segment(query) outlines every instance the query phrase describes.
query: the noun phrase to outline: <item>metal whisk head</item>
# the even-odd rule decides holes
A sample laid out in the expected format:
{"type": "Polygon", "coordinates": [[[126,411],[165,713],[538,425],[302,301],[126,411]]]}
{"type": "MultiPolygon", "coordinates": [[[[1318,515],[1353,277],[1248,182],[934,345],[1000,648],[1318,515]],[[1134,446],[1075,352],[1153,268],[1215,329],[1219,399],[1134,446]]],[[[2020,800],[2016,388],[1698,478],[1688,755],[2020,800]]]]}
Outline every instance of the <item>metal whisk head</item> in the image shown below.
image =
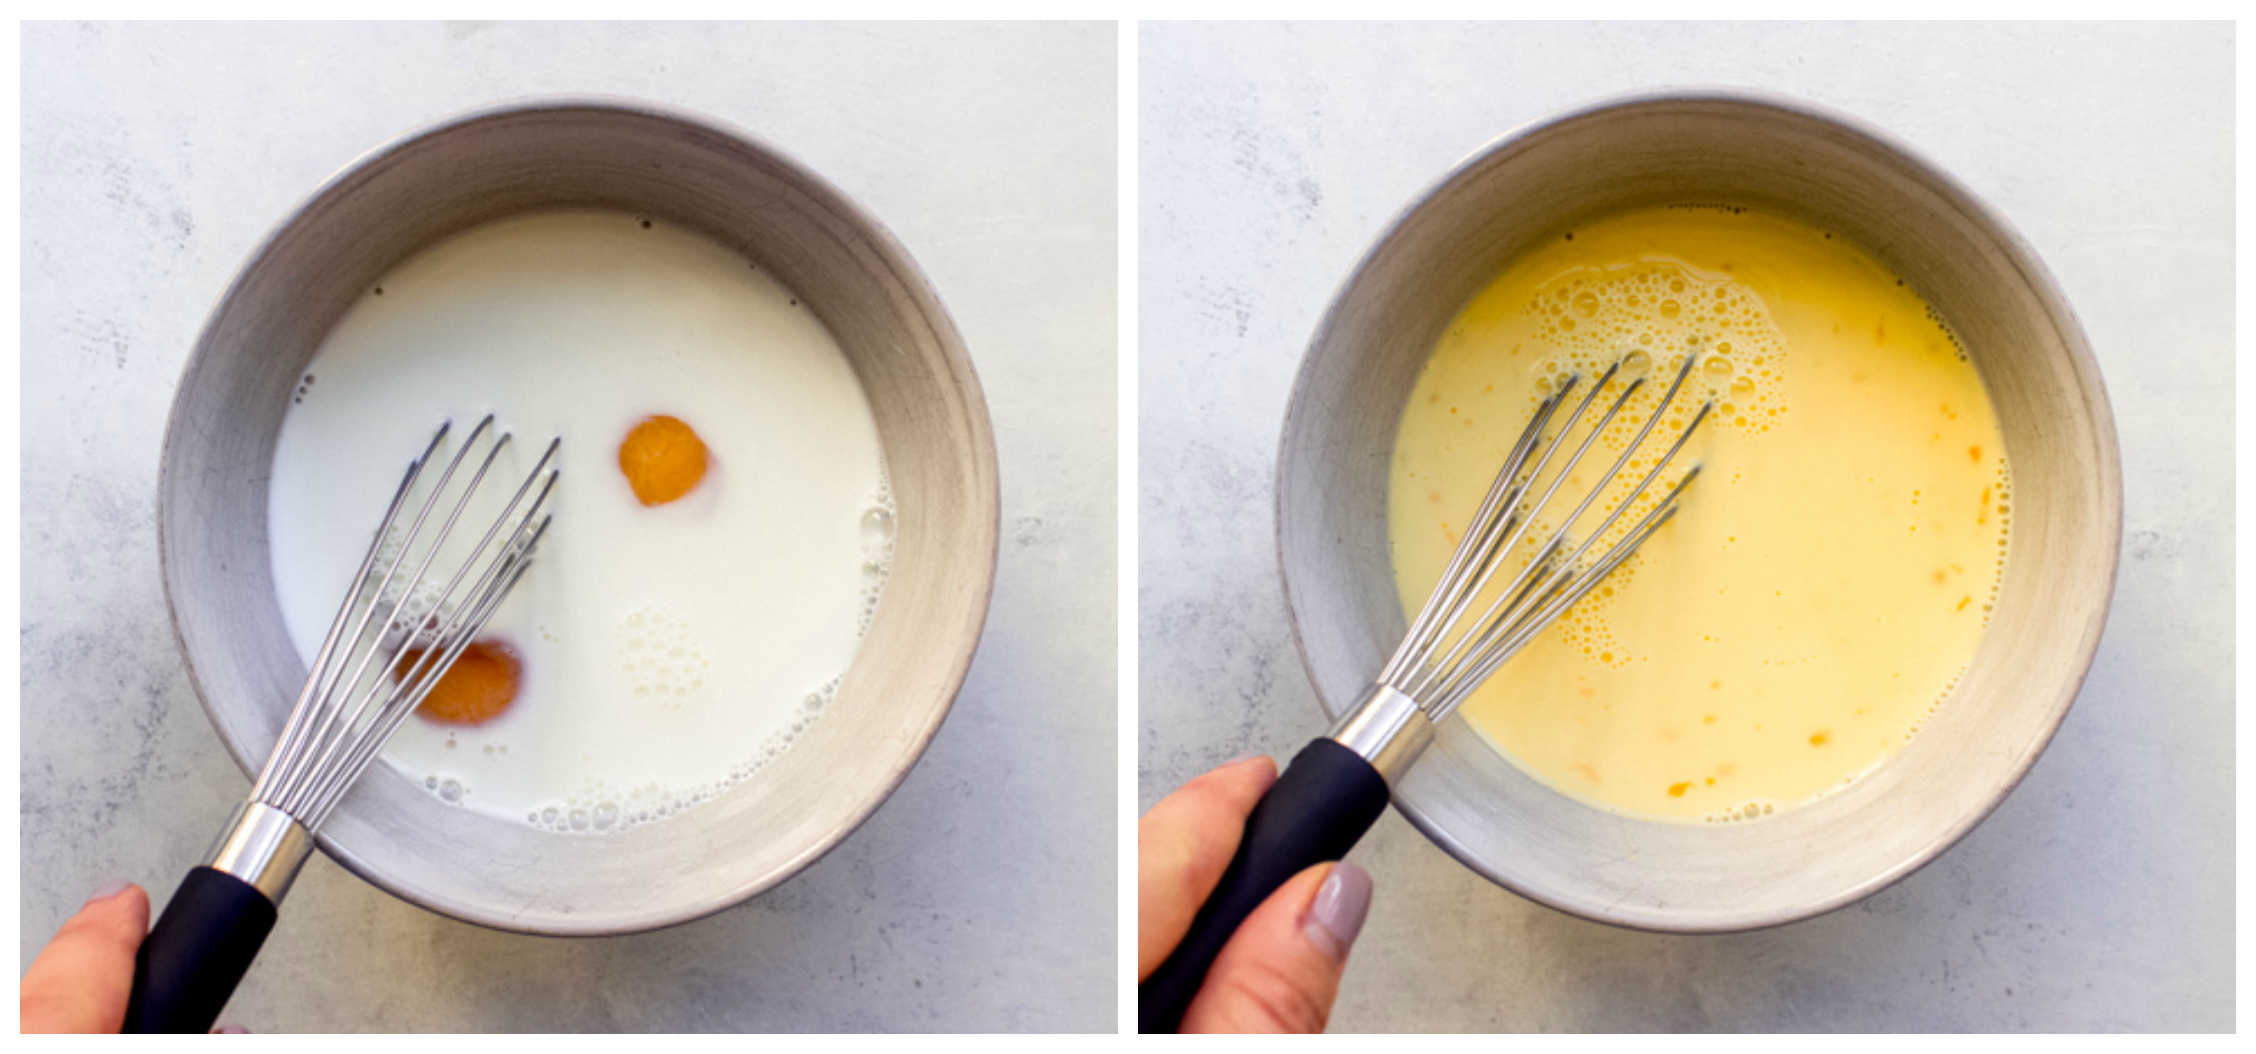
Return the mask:
{"type": "Polygon", "coordinates": [[[1510,453],[1418,617],[1376,682],[1411,697],[1430,720],[1439,722],[1503,664],[1618,566],[1677,511],[1677,500],[1700,470],[1690,468],[1654,505],[1618,534],[1613,529],[1655,482],[1714,407],[1706,401],[1667,450],[1577,544],[1567,534],[1622,475],[1687,380],[1697,358],[1689,353],[1663,397],[1597,483],[1564,499],[1575,503],[1476,617],[1465,617],[1547,509],[1588,453],[1645,383],[1645,377],[1630,382],[1579,439],[1562,465],[1547,472],[1588,411],[1623,368],[1617,361],[1576,403],[1555,431],[1546,434],[1551,422],[1582,381],[1577,373],[1542,403],[1510,453]]]}
{"type": "Polygon", "coordinates": [[[450,424],[442,424],[424,452],[410,464],[314,662],[282,734],[255,785],[251,801],[280,810],[310,832],[319,826],[401,723],[423,701],[527,569],[550,517],[540,513],[559,476],[551,466],[561,442],[553,439],[499,514],[469,550],[442,553],[511,435],[491,436],[495,420],[488,414],[462,443],[403,528],[400,524],[419,479],[446,438],[450,424]],[[485,438],[491,441],[464,483],[454,480],[485,438]]]}
{"type": "Polygon", "coordinates": [[[1585,487],[1574,471],[1617,421],[1645,382],[1632,380],[1576,441],[1584,416],[1622,371],[1618,362],[1567,413],[1555,431],[1548,430],[1582,382],[1574,376],[1540,404],[1533,420],[1515,444],[1427,602],[1381,674],[1320,738],[1301,750],[1249,814],[1234,857],[1174,951],[1139,985],[1139,1028],[1146,1032],[1175,1030],[1232,934],[1279,888],[1314,864],[1341,859],[1384,811],[1394,788],[1437,736],[1436,726],[1493,672],[1637,550],[1676,511],[1678,499],[1699,470],[1687,472],[1644,512],[1623,523],[1713,408],[1705,404],[1632,489],[1606,509],[1600,506],[1671,405],[1694,366],[1690,353],[1665,394],[1596,483],[1585,487]],[[1515,564],[1518,546],[1532,535],[1541,535],[1515,573],[1492,589],[1492,579],[1515,564]],[[1604,510],[1578,545],[1567,535],[1596,505],[1604,510]],[[1563,490],[1569,511],[1539,530],[1563,490]],[[1476,617],[1467,614],[1486,598],[1486,607],[1476,617]]]}
{"type": "Polygon", "coordinates": [[[401,723],[428,695],[523,574],[550,519],[540,513],[557,480],[555,439],[474,545],[445,549],[510,436],[491,437],[495,420],[489,414],[471,433],[417,505],[417,483],[441,447],[450,426],[442,424],[424,452],[411,463],[374,537],[250,798],[235,810],[203,865],[190,871],[139,948],[124,1020],[124,1031],[205,1031],[210,1027],[276,921],[278,906],[314,847],[314,833],[401,723]],[[457,472],[473,462],[475,467],[455,490],[457,472]],[[411,506],[418,506],[403,530],[400,517],[411,506]],[[471,457],[487,438],[482,459],[471,457]]]}

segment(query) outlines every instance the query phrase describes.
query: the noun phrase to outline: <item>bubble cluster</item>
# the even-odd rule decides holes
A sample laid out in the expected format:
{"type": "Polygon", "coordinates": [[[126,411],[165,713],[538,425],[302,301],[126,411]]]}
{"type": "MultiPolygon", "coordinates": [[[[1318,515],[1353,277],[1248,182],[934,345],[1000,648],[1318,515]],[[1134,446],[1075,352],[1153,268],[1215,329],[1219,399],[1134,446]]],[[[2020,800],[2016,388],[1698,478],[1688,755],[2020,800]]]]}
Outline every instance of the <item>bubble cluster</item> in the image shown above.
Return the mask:
{"type": "Polygon", "coordinates": [[[897,530],[897,512],[885,463],[880,459],[879,484],[859,522],[863,558],[860,605],[857,632],[866,635],[872,623],[886,582],[892,571],[894,546],[897,530]]]}
{"type": "Polygon", "coordinates": [[[1927,317],[1944,335],[1951,345],[1955,357],[1961,362],[1970,362],[1969,357],[1962,342],[1956,332],[1942,316],[1934,310],[1932,306],[1927,306],[1925,312],[1927,317]]]}
{"type": "Polygon", "coordinates": [[[436,565],[410,593],[408,586],[415,576],[417,556],[402,562],[386,582],[386,572],[400,555],[410,525],[395,522],[379,542],[376,559],[369,564],[367,584],[381,587],[372,606],[376,617],[382,619],[382,646],[388,650],[404,647],[427,648],[434,642],[437,631],[454,608],[440,606],[446,580],[436,573],[436,565]]]}
{"type": "Polygon", "coordinates": [[[1710,812],[1703,817],[1707,823],[1716,824],[1746,822],[1772,815],[1776,812],[1776,802],[1760,799],[1752,799],[1724,809],[1710,812]]]}
{"type": "Polygon", "coordinates": [[[1908,741],[1916,736],[1942,707],[1955,689],[1965,671],[1965,667],[1960,667],[1934,696],[1918,716],[1914,718],[1904,737],[1908,741]]]}
{"type": "MultiPolygon", "coordinates": [[[[720,795],[778,760],[815,724],[839,692],[842,673],[806,690],[790,713],[790,720],[768,736],[722,779],[686,787],[652,782],[630,787],[591,778],[566,799],[526,812],[527,823],[544,830],[563,834],[609,834],[671,818],[720,795]]],[[[618,625],[619,660],[629,675],[635,700],[678,711],[686,698],[705,691],[710,664],[685,618],[663,608],[647,604],[629,613],[618,625]]],[[[873,491],[857,525],[862,560],[859,632],[866,635],[892,569],[898,512],[882,461],[878,487],[873,491]]]]}
{"type": "MultiPolygon", "coordinates": [[[[1569,646],[1577,650],[1594,663],[1609,666],[1626,666],[1631,660],[1631,656],[1615,637],[1605,619],[1590,614],[1596,605],[1587,601],[1568,609],[1555,624],[1555,629],[1569,646]]],[[[1626,578],[1620,577],[1627,569],[1626,565],[1616,571],[1610,581],[1617,583],[1625,582],[1626,578]]],[[[1614,588],[1610,585],[1601,588],[1614,588]]]]}
{"type": "MultiPolygon", "coordinates": [[[[1646,261],[1630,266],[1577,268],[1548,282],[1524,305],[1546,354],[1537,364],[1530,409],[1579,374],[1582,393],[1618,361],[1621,369],[1600,392],[1591,420],[1634,382],[1646,382],[1601,435],[1567,490],[1576,493],[1622,456],[1657,409],[1669,383],[1691,355],[1698,363],[1675,400],[1627,461],[1619,481],[1569,533],[1581,538],[1651,470],[1705,402],[1714,405],[1704,428],[1732,429],[1750,437],[1763,434],[1786,412],[1786,341],[1759,298],[1728,276],[1712,275],[1674,262],[1646,261]]],[[[1633,555],[1614,570],[1607,584],[1564,614],[1554,631],[1594,664],[1617,667],[1644,660],[1620,645],[1607,624],[1611,598],[1635,580],[1641,557],[1633,555]]],[[[1666,480],[1643,492],[1589,551],[1596,555],[1624,536],[1666,496],[1666,480]]],[[[1537,520],[1529,536],[1543,538],[1558,525],[1537,520]]]]}
{"type": "Polygon", "coordinates": [[[680,710],[685,700],[702,691],[710,665],[687,620],[658,605],[643,605],[628,613],[617,626],[618,659],[630,680],[633,699],[639,703],[646,702],[668,710],[680,710]]]}
{"type": "MultiPolygon", "coordinates": [[[[1716,403],[1710,424],[1758,435],[1786,411],[1784,338],[1758,297],[1727,276],[1712,276],[1674,262],[1649,261],[1630,266],[1575,268],[1541,287],[1525,306],[1550,354],[1538,369],[1536,403],[1575,373],[1594,380],[1617,360],[1622,360],[1621,383],[1647,378],[1654,406],[1660,389],[1689,354],[1701,357],[1701,365],[1686,382],[1690,392],[1671,406],[1670,420],[1681,429],[1703,398],[1716,403]]],[[[1618,453],[1631,429],[1625,426],[1613,449],[1618,453]]],[[[1643,420],[1624,413],[1626,426],[1643,420]]]]}
{"type": "Polygon", "coordinates": [[[807,693],[789,724],[766,737],[751,757],[720,780],[686,787],[669,787],[653,782],[627,788],[607,781],[588,779],[579,791],[564,800],[527,813],[527,822],[549,832],[599,834],[620,832],[673,817],[717,797],[779,759],[813,725],[837,693],[842,677],[835,677],[807,693]]]}
{"type": "Polygon", "coordinates": [[[1986,491],[1984,513],[1995,512],[1998,528],[1998,550],[1996,570],[1982,605],[1982,621],[1985,629],[1995,609],[2006,572],[2011,528],[2011,478],[2010,469],[2004,456],[1996,457],[1994,502],[1990,500],[1986,491]]]}
{"type": "Polygon", "coordinates": [[[444,802],[457,805],[462,804],[468,793],[466,786],[457,778],[432,775],[425,778],[423,785],[425,789],[444,802]]]}

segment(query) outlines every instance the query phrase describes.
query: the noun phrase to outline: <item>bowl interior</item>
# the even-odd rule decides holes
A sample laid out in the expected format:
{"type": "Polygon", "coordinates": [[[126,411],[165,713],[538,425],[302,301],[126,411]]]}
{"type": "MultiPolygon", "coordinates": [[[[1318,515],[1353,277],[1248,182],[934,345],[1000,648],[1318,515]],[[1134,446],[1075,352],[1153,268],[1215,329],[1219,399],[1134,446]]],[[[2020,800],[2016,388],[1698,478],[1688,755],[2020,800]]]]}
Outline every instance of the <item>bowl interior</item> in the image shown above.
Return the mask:
{"type": "Polygon", "coordinates": [[[1719,826],[1646,823],[1579,804],[1534,782],[1455,717],[1443,723],[1433,747],[1395,789],[1395,804],[1434,840],[1476,870],[1528,897],[1593,919],[1658,930],[1722,931],[1778,924],[1826,911],[1874,891],[1930,860],[1990,812],[2033,762],[2068,709],[2088,667],[2111,596],[2120,528],[2120,479],[2113,423],[2096,367],[2073,315],[2030,248],[1963,187],[1885,136],[1850,119],[1777,97],[1730,91],[1676,91],[1610,100],[1508,135],[1465,161],[1396,220],[1337,294],[1297,376],[1281,444],[1276,499],[1281,563],[1300,650],[1326,710],[1339,716],[1392,650],[1406,628],[1392,580],[1385,493],[1396,428],[1419,369],[1447,322],[1517,254],[1582,222],[1624,210],[1663,203],[1730,203],[1800,218],[1858,242],[1921,293],[1962,339],[1994,401],[2015,484],[2015,532],[1991,625],[1953,696],[1897,756],[1847,789],[1760,822],[1719,826]]]}
{"type": "Polygon", "coordinates": [[[914,261],[870,216],[816,174],[756,140],[693,115],[621,100],[560,99],[506,105],[456,118],[369,154],[319,190],[255,252],[208,320],[177,394],[164,451],[159,510],[166,587],[193,679],[215,726],[247,774],[262,765],[307,672],[284,632],[269,569],[265,479],[293,385],[329,328],[372,281],[416,250],[489,220],[538,209],[598,208],[662,217],[736,248],[791,289],[826,323],[851,361],[875,414],[897,504],[895,566],[867,636],[830,707],[791,750],[721,796],[670,820],[600,837],[559,836],[445,805],[386,765],[373,766],[320,834],[323,847],[346,867],[399,896],[458,918],[517,931],[582,934],[628,932],[683,921],[736,903],[787,878],[838,842],[883,801],[921,754],[960,687],[985,618],[997,551],[998,495],[993,441],[983,399],[959,336],[914,261]]]}

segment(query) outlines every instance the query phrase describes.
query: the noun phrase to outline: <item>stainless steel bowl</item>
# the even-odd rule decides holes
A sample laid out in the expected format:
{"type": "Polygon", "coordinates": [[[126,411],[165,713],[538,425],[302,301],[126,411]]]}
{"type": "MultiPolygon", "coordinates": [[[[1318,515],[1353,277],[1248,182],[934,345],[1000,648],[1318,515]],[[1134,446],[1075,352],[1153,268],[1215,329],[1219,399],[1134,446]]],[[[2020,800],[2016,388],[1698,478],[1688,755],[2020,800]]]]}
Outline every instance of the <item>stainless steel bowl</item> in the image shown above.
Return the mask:
{"type": "Polygon", "coordinates": [[[2044,266],[2005,221],[1958,182],[1893,138],[1853,118],[1793,99],[1748,91],[1680,88],[1618,97],[1568,111],[1513,132],[1477,151],[1414,201],[1375,242],[1333,300],[1297,375],[1282,436],[1276,490],[1279,552],[1296,639],[1326,711],[1339,716],[1404,633],[1388,547],[1386,490],[1394,437],[1415,377],[1446,324],[1509,261],[1539,241],[1600,216],[1663,202],[1726,202],[1805,219],[1861,244],[1918,290],[1961,336],[1994,400],[2014,478],[2014,539],[1990,628],[1957,688],[1920,734],[1870,776],[1816,802],[1754,823],[1714,826],[1644,822],[1579,804],[1534,782],[1457,718],[1444,723],[1433,747],[1395,789],[1394,804],[1434,841],[1481,874],[1536,901],[1604,922],[1665,931],[1726,931],[1776,925],[1827,911],[1877,891],[1934,858],[1990,813],[2034,762],[2072,703],[2095,651],[2112,592],[2120,533],[2120,469],[2111,411],[2081,328],[2044,266]]]}
{"type": "Polygon", "coordinates": [[[999,513],[995,447],[980,388],[957,331],[916,263],[870,214],[814,172],[752,136],[698,115],[635,100],[547,98],[501,104],[443,121],[371,152],[332,178],[282,221],[247,261],[210,316],[179,385],[165,441],[158,502],[163,571],[176,631],[208,716],[247,775],[264,762],[306,672],[278,612],[267,550],[266,476],[291,390],[328,329],[375,278],[416,251],[489,219],[549,208],[596,208],[660,217],[737,248],[789,288],[828,325],[851,361],[874,411],[897,504],[895,568],[856,659],[823,717],[783,756],[722,795],[672,819],[612,835],[568,837],[446,806],[388,766],[374,766],[320,835],[322,849],[366,880],[426,908],[496,928],[550,934],[611,934],[662,927],[720,910],[780,883],[840,842],[876,809],[916,762],[953,702],[981,632],[994,579],[999,513]]]}

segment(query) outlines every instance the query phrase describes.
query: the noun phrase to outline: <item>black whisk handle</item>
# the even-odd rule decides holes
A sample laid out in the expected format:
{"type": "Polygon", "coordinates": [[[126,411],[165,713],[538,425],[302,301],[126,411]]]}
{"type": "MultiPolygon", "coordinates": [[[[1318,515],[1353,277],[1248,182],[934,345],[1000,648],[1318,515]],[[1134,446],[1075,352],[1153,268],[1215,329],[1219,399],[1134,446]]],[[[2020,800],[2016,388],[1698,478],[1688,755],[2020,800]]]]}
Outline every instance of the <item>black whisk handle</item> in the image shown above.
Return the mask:
{"type": "Polygon", "coordinates": [[[1174,952],[1139,987],[1139,1032],[1175,1032],[1220,951],[1248,916],[1279,887],[1310,866],[1340,860],[1381,815],[1389,800],[1388,784],[1369,761],[1329,738],[1314,740],[1298,754],[1250,814],[1237,853],[1174,952]]]}
{"type": "Polygon", "coordinates": [[[277,906],[252,885],[232,875],[207,867],[197,867],[188,873],[139,949],[123,1030],[128,1033],[201,1033],[208,1032],[251,964],[277,919],[277,906]]]}

